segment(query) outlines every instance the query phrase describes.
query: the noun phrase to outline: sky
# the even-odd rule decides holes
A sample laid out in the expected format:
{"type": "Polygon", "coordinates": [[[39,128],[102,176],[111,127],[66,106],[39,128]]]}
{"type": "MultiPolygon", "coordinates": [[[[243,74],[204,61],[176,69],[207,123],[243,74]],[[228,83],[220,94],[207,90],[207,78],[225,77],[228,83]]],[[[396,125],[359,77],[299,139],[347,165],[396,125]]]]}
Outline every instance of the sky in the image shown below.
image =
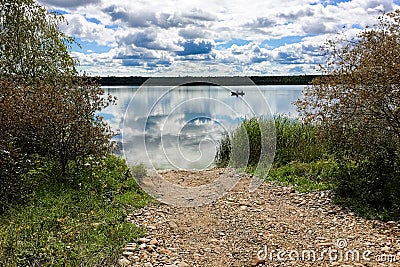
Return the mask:
{"type": "Polygon", "coordinates": [[[400,0],[256,0],[252,1],[236,0],[134,0],[85,0],[36,0],[41,4],[64,15],[68,24],[61,24],[61,30],[76,39],[81,46],[73,45],[72,55],[80,61],[79,70],[94,76],[209,76],[236,75],[242,76],[259,75],[301,75],[318,73],[318,65],[325,63],[321,48],[327,39],[332,39],[339,32],[344,32],[350,36],[354,36],[368,25],[374,24],[378,15],[383,11],[388,12],[399,8],[400,0]]]}

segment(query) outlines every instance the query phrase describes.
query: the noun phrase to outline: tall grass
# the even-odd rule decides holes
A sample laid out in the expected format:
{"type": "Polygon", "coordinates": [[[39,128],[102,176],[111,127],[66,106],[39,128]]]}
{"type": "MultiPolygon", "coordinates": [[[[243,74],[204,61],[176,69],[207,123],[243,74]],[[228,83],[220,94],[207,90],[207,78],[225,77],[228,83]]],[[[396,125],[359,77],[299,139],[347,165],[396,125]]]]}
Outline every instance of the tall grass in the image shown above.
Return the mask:
{"type": "Polygon", "coordinates": [[[274,166],[281,166],[293,161],[306,162],[310,162],[321,159],[326,155],[327,151],[323,143],[320,142],[316,136],[317,130],[316,126],[305,124],[300,121],[276,115],[273,119],[269,118],[253,118],[244,120],[238,128],[233,132],[224,136],[220,141],[215,160],[217,166],[223,167],[229,164],[233,166],[241,166],[245,164],[249,167],[253,167],[259,164],[260,160],[264,160],[262,150],[271,153],[271,149],[275,149],[274,166]],[[268,135],[270,136],[262,136],[262,133],[268,135]],[[276,145],[272,144],[276,141],[276,145]]]}
{"type": "Polygon", "coordinates": [[[328,152],[324,143],[317,138],[317,126],[304,123],[298,120],[280,116],[276,116],[274,120],[275,121],[276,137],[277,144],[276,147],[275,161],[274,162],[276,166],[284,165],[293,161],[304,162],[306,163],[322,159],[328,152]]]}
{"type": "Polygon", "coordinates": [[[274,124],[271,119],[263,118],[254,118],[244,120],[234,132],[224,135],[217,150],[215,161],[218,167],[222,167],[229,166],[241,168],[253,168],[259,164],[265,162],[272,162],[275,149],[275,137],[274,124]]]}
{"type": "Polygon", "coordinates": [[[300,121],[281,116],[276,116],[272,118],[253,118],[245,120],[242,123],[233,133],[225,135],[221,140],[218,148],[215,163],[220,167],[228,166],[237,167],[244,167],[247,172],[253,173],[257,170],[257,175],[262,175],[264,179],[278,181],[285,184],[290,184],[300,191],[304,192],[308,191],[321,190],[332,188],[332,183],[330,179],[337,169],[337,164],[329,155],[327,148],[317,137],[317,126],[306,124],[300,121]],[[263,167],[269,169],[272,162],[272,156],[274,156],[272,167],[268,172],[263,171],[263,167]]]}

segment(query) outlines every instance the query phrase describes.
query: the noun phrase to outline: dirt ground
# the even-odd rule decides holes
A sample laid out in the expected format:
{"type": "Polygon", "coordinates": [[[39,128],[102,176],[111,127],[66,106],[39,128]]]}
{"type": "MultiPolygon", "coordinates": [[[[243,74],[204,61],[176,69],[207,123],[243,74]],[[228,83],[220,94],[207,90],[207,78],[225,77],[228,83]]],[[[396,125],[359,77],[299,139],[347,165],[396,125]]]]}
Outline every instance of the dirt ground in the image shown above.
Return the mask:
{"type": "Polygon", "coordinates": [[[174,184],[185,187],[195,187],[212,182],[223,174],[241,179],[236,186],[224,196],[209,204],[195,207],[182,207],[164,204],[148,206],[127,217],[129,222],[147,227],[148,231],[146,237],[126,246],[118,263],[121,266],[163,266],[167,267],[204,266],[364,266],[400,266],[400,225],[396,222],[384,222],[359,218],[349,211],[332,204],[330,191],[303,194],[297,193],[293,189],[270,182],[264,183],[254,192],[248,191],[250,177],[227,169],[213,169],[205,171],[165,171],[160,173],[163,178],[174,184]]]}

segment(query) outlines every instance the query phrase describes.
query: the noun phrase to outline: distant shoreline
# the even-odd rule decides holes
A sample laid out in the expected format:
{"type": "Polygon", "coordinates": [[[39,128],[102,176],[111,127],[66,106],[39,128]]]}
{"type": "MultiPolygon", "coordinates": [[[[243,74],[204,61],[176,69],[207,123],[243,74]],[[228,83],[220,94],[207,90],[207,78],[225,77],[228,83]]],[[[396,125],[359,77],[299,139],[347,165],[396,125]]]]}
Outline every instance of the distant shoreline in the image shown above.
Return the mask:
{"type": "Polygon", "coordinates": [[[150,78],[152,79],[152,84],[156,83],[158,85],[172,85],[172,83],[178,83],[184,85],[193,86],[210,85],[210,84],[230,86],[239,85],[248,85],[252,81],[255,85],[309,85],[314,78],[321,77],[321,75],[299,75],[297,76],[247,76],[251,81],[248,82],[242,77],[235,76],[233,77],[144,77],[140,76],[122,77],[116,77],[112,76],[108,77],[100,77],[100,84],[103,86],[139,86],[145,83],[150,78]]]}

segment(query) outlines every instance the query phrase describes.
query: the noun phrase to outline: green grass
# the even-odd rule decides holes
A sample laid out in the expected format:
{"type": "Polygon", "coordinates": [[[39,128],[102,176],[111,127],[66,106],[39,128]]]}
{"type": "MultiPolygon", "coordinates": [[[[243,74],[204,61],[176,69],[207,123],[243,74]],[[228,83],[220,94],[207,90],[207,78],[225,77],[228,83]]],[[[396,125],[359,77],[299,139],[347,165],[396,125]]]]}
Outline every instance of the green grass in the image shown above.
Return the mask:
{"type": "Polygon", "coordinates": [[[309,163],[297,162],[291,162],[285,165],[272,167],[268,174],[265,178],[266,181],[276,181],[282,184],[292,186],[296,191],[301,192],[306,192],[326,190],[331,190],[334,186],[331,180],[332,177],[337,170],[337,163],[333,160],[320,160],[313,162],[309,163]]]}
{"type": "Polygon", "coordinates": [[[27,203],[13,207],[0,217],[0,266],[109,266],[115,264],[122,251],[123,247],[127,242],[131,242],[144,235],[145,229],[136,226],[126,221],[126,215],[133,210],[154,202],[151,198],[140,189],[131,174],[140,175],[144,173],[143,167],[138,166],[131,173],[124,161],[114,156],[110,156],[104,159],[94,159],[87,164],[87,168],[70,177],[69,181],[62,184],[53,184],[49,178],[53,175],[57,175],[57,171],[47,168],[31,171],[29,179],[34,179],[38,181],[37,189],[33,190],[27,203]]]}
{"type": "Polygon", "coordinates": [[[320,160],[326,157],[329,153],[325,145],[317,136],[318,127],[317,126],[305,123],[298,120],[280,116],[275,116],[274,121],[275,121],[276,141],[276,150],[274,164],[280,166],[287,164],[294,161],[308,163],[320,160]]]}

